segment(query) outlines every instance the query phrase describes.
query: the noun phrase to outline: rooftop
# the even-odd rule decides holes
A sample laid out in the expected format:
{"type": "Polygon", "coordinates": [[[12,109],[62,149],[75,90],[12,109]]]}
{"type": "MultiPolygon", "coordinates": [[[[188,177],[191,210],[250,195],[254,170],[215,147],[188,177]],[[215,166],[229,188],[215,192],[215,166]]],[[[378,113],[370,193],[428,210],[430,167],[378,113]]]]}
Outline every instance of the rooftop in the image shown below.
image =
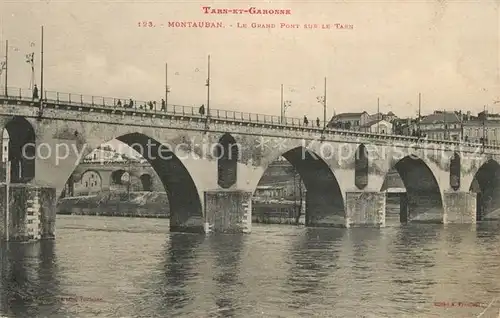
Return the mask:
{"type": "Polygon", "coordinates": [[[426,116],[422,119],[421,124],[425,124],[442,123],[444,122],[449,123],[459,123],[460,119],[458,115],[454,112],[445,112],[437,111],[434,113],[426,116]]]}
{"type": "Polygon", "coordinates": [[[463,125],[466,126],[478,127],[483,126],[483,124],[488,127],[495,126],[500,126],[500,121],[499,119],[491,120],[487,120],[483,122],[483,120],[479,119],[472,119],[472,120],[464,122],[463,125]]]}
{"type": "Polygon", "coordinates": [[[342,113],[338,114],[334,116],[333,117],[332,119],[344,118],[349,117],[355,117],[360,116],[368,113],[365,111],[361,112],[360,112],[342,113]]]}
{"type": "Polygon", "coordinates": [[[373,120],[368,122],[361,126],[362,127],[369,127],[373,125],[383,121],[388,122],[382,119],[375,119],[377,120],[373,120]]]}

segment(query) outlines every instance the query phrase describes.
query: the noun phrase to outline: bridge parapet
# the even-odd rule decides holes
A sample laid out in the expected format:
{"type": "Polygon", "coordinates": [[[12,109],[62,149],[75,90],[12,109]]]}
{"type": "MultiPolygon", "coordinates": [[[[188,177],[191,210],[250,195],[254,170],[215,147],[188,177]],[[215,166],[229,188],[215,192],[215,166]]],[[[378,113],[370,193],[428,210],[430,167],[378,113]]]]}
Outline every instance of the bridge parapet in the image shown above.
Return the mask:
{"type": "MultiPolygon", "coordinates": [[[[500,151],[500,146],[460,141],[444,140],[439,140],[401,135],[372,133],[326,127],[325,122],[321,121],[319,126],[304,125],[302,118],[286,117],[226,110],[216,109],[211,109],[209,116],[198,114],[198,107],[168,104],[166,110],[139,108],[129,108],[117,105],[118,101],[128,99],[122,98],[95,96],[51,91],[45,91],[43,102],[45,108],[97,113],[101,113],[189,121],[206,122],[207,131],[209,124],[225,124],[252,127],[267,128],[275,130],[316,134],[320,140],[335,141],[335,137],[360,139],[357,142],[364,142],[364,140],[380,141],[398,141],[413,144],[434,144],[456,148],[463,147],[476,149],[480,147],[483,151],[491,151],[496,152],[500,151]]],[[[39,109],[40,99],[33,99],[32,89],[8,88],[7,93],[4,89],[0,89],[0,104],[33,107],[39,109]]],[[[134,100],[134,105],[147,106],[147,102],[134,100]]]]}
{"type": "MultiPolygon", "coordinates": [[[[191,106],[169,105],[166,111],[118,107],[115,103],[120,98],[90,97],[90,102],[88,96],[77,94],[51,92],[47,91],[44,95],[44,109],[61,110],[56,119],[71,119],[67,111],[78,111],[84,113],[96,113],[114,115],[121,115],[122,119],[138,117],[159,120],[167,119],[177,121],[185,121],[199,124],[193,125],[192,129],[208,131],[213,130],[213,126],[222,125],[238,126],[244,128],[260,128],[267,129],[266,133],[276,137],[301,138],[308,134],[307,139],[315,139],[319,141],[334,141],[364,143],[370,143],[384,145],[388,143],[400,142],[406,144],[411,144],[416,148],[428,147],[432,148],[437,146],[469,152],[491,153],[496,154],[500,152],[500,146],[474,143],[461,141],[438,140],[408,136],[371,133],[339,129],[304,126],[301,119],[287,117],[281,122],[279,116],[247,113],[242,112],[212,109],[210,117],[199,115],[196,108],[191,106]]],[[[7,106],[29,106],[23,111],[14,111],[4,108],[0,112],[29,117],[36,117],[41,116],[38,112],[41,100],[32,100],[31,90],[17,89],[10,88],[7,95],[0,88],[0,104],[7,106]]],[[[98,122],[107,123],[116,123],[116,119],[108,118],[102,118],[98,122]]],[[[164,127],[159,121],[148,123],[152,126],[164,127]]],[[[134,125],[134,119],[129,123],[134,125]]]]}

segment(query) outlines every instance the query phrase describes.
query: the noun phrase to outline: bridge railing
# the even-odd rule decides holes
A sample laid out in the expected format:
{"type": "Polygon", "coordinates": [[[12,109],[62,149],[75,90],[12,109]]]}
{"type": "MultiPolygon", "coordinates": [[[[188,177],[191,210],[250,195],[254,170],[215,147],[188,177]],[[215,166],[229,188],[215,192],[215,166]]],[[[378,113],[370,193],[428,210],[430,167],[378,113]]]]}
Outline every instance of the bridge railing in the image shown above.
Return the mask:
{"type": "Polygon", "coordinates": [[[32,98],[33,94],[31,89],[26,89],[7,87],[7,92],[3,86],[1,89],[0,87],[0,96],[6,97],[14,99],[20,98],[18,99],[27,99],[32,98]]]}
{"type": "MultiPolygon", "coordinates": [[[[166,105],[166,109],[162,109],[161,101],[153,101],[149,102],[131,99],[86,95],[69,93],[65,93],[54,91],[44,91],[43,98],[44,102],[49,102],[62,105],[76,105],[82,107],[98,107],[129,110],[135,112],[170,114],[201,118],[207,118],[207,108],[204,115],[200,114],[198,107],[170,104],[166,105]]],[[[391,136],[398,137],[411,142],[424,141],[451,144],[459,144],[473,146],[481,146],[485,148],[500,148],[499,146],[488,144],[483,144],[460,141],[442,140],[434,140],[403,135],[363,132],[351,130],[327,127],[324,121],[309,118],[307,126],[304,122],[303,118],[283,117],[278,116],[217,109],[211,108],[209,116],[212,119],[222,119],[253,123],[266,124],[281,125],[285,127],[305,127],[323,131],[323,127],[326,127],[326,131],[336,133],[345,133],[361,137],[378,137],[391,136]]],[[[0,96],[4,98],[21,100],[39,102],[40,98],[34,98],[32,89],[25,89],[8,87],[7,92],[3,86],[0,90],[0,96]]]]}
{"type": "MultiPolygon", "coordinates": [[[[207,113],[203,115],[199,113],[199,107],[169,104],[163,109],[160,101],[143,101],[131,99],[97,96],[51,91],[45,90],[43,96],[43,101],[64,105],[75,105],[83,107],[101,107],[117,109],[120,108],[143,112],[154,113],[164,113],[178,115],[198,117],[206,117],[207,113]]],[[[209,117],[213,119],[226,119],[237,120],[245,122],[250,122],[270,124],[280,124],[286,126],[294,126],[305,127],[303,119],[288,117],[281,118],[280,116],[216,109],[211,108],[210,110],[205,109],[205,113],[209,111],[209,117]]],[[[4,88],[0,88],[0,96],[15,99],[29,100],[39,102],[39,97],[33,96],[33,89],[9,88],[6,95],[4,88]]],[[[313,122],[309,122],[308,127],[316,128],[313,122]]],[[[320,126],[323,127],[323,122],[320,126]]]]}

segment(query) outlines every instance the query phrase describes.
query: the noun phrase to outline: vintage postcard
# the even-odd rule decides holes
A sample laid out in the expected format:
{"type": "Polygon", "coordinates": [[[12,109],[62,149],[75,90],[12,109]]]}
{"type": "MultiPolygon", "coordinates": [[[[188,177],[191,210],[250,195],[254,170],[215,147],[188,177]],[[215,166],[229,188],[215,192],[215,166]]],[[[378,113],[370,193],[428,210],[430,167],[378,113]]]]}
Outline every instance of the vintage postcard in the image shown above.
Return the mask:
{"type": "Polygon", "coordinates": [[[484,317],[500,317],[500,2],[435,0],[407,1],[138,1],[5,0],[0,3],[0,128],[2,133],[0,175],[0,317],[484,317]]]}

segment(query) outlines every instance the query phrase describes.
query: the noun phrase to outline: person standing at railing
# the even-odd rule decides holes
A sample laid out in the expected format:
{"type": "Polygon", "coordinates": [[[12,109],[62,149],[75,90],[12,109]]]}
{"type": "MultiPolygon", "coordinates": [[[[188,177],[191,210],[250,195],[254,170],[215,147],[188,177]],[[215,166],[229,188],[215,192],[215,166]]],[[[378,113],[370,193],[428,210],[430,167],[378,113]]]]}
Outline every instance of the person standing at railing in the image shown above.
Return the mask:
{"type": "Polygon", "coordinates": [[[148,103],[150,110],[153,110],[153,105],[152,101],[149,101],[148,103]]]}
{"type": "Polygon", "coordinates": [[[316,122],[318,129],[320,126],[320,121],[319,117],[317,117],[316,122]]]}
{"type": "Polygon", "coordinates": [[[156,101],[153,101],[153,106],[155,112],[157,109],[156,105],[156,101]]]}
{"type": "Polygon", "coordinates": [[[164,99],[162,99],[161,102],[161,110],[164,111],[166,110],[166,103],[164,99]]]}
{"type": "Polygon", "coordinates": [[[202,117],[205,113],[205,107],[203,103],[199,108],[199,113],[202,117]]]}
{"type": "Polygon", "coordinates": [[[134,107],[134,103],[132,99],[130,99],[129,102],[129,108],[133,108],[134,107]]]}
{"type": "Polygon", "coordinates": [[[38,89],[36,84],[35,83],[33,90],[33,100],[40,98],[38,96],[38,89]]]}
{"type": "Polygon", "coordinates": [[[304,126],[308,126],[308,120],[306,116],[304,114],[304,119],[303,120],[304,126]]]}
{"type": "Polygon", "coordinates": [[[122,106],[121,100],[119,99],[117,103],[117,106],[120,107],[122,106]]]}

